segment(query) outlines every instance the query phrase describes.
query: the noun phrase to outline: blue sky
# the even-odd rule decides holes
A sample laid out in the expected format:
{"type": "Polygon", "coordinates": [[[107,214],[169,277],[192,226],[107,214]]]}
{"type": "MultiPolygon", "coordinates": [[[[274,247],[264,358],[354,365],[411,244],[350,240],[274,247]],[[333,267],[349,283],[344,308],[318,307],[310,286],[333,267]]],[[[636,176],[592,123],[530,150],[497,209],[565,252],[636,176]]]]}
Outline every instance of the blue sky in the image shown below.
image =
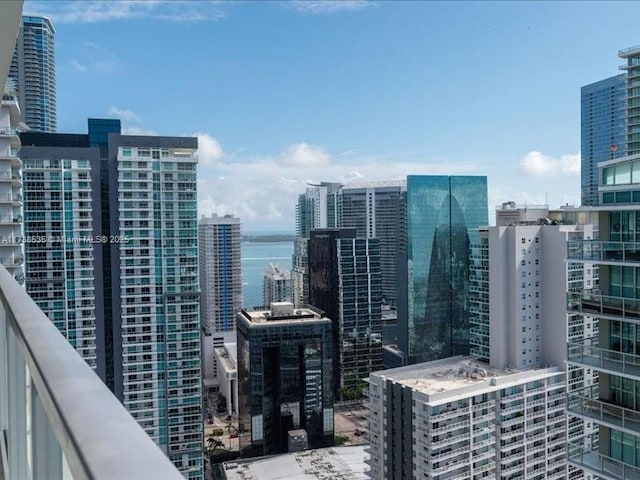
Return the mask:
{"type": "Polygon", "coordinates": [[[491,219],[495,205],[508,200],[557,205],[579,203],[580,87],[618,73],[618,50],[640,43],[637,27],[640,2],[588,2],[300,2],[161,2],[152,0],[89,2],[26,1],[23,13],[46,14],[56,26],[58,126],[60,132],[85,132],[87,117],[120,117],[127,133],[198,136],[200,140],[199,212],[240,215],[244,230],[293,230],[295,200],[309,181],[360,181],[404,178],[408,174],[471,174],[488,176],[491,219]]]}

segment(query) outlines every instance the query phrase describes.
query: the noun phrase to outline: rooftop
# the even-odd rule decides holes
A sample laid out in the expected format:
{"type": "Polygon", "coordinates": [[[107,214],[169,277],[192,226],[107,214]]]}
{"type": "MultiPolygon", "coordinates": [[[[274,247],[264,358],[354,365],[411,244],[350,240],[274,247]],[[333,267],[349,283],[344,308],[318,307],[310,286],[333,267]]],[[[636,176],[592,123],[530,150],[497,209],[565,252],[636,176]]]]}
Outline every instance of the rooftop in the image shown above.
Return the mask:
{"type": "Polygon", "coordinates": [[[231,345],[225,343],[224,346],[215,347],[214,349],[216,357],[220,359],[223,363],[226,371],[232,371],[236,370],[236,344],[233,344],[233,351],[229,351],[229,346],[231,345]]]}
{"type": "Polygon", "coordinates": [[[291,274],[288,268],[280,264],[270,263],[265,272],[265,274],[274,280],[291,280],[291,274]]]}
{"type": "Polygon", "coordinates": [[[376,376],[380,376],[410,387],[429,396],[429,400],[437,401],[458,394],[466,394],[470,392],[477,394],[500,389],[520,383],[561,373],[561,370],[555,367],[548,368],[520,369],[511,368],[503,369],[496,369],[472,356],[458,356],[445,359],[392,369],[372,374],[376,376]]]}
{"type": "Polygon", "coordinates": [[[244,461],[227,462],[223,464],[224,472],[227,480],[278,480],[283,479],[294,480],[363,480],[367,478],[365,471],[365,461],[368,456],[363,445],[358,446],[347,446],[310,450],[244,461]]]}
{"type": "Polygon", "coordinates": [[[394,187],[398,187],[402,188],[406,190],[406,180],[389,180],[385,181],[356,182],[343,185],[343,190],[373,188],[394,187]]]}
{"type": "Polygon", "coordinates": [[[294,308],[293,304],[289,302],[272,302],[270,309],[241,310],[240,314],[246,318],[251,324],[264,324],[268,322],[269,324],[290,323],[299,323],[304,321],[319,320],[327,320],[323,312],[310,306],[302,308],[294,308]]]}
{"type": "Polygon", "coordinates": [[[240,218],[235,217],[231,214],[227,214],[223,216],[219,216],[214,213],[208,217],[202,214],[200,221],[200,225],[219,225],[236,224],[240,224],[240,218]]]}
{"type": "Polygon", "coordinates": [[[621,58],[626,58],[634,56],[640,53],[640,45],[635,45],[637,46],[634,46],[619,50],[618,55],[621,58]]]}

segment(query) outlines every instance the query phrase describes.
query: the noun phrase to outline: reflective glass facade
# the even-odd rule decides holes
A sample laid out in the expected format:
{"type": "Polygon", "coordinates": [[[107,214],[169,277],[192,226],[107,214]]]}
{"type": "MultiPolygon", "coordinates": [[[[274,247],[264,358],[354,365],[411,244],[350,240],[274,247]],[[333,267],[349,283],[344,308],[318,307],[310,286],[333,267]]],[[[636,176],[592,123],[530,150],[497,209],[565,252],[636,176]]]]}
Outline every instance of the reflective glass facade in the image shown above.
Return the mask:
{"type": "Polygon", "coordinates": [[[357,238],[355,229],[320,229],[311,231],[309,242],[309,292],[310,304],[322,310],[333,323],[334,367],[335,392],[340,395],[347,389],[357,388],[359,382],[372,372],[382,368],[382,288],[379,243],[377,239],[357,238]]]}
{"type": "Polygon", "coordinates": [[[201,319],[202,327],[207,334],[231,331],[235,330],[235,316],[242,306],[241,253],[241,230],[240,219],[229,215],[220,217],[215,216],[201,219],[199,223],[199,255],[201,298],[201,319]]]}
{"type": "Polygon", "coordinates": [[[582,205],[599,205],[598,188],[599,183],[598,172],[598,163],[604,161],[624,156],[626,152],[626,119],[625,100],[626,74],[622,74],[581,87],[581,191],[582,205]]]}
{"type": "Polygon", "coordinates": [[[238,314],[237,327],[239,413],[240,441],[242,447],[252,446],[256,454],[264,455],[287,452],[287,431],[301,428],[307,431],[310,448],[315,448],[332,444],[334,429],[333,419],[332,352],[331,321],[311,309],[304,309],[285,316],[272,316],[270,311],[242,311],[238,314]]]}
{"type": "Polygon", "coordinates": [[[408,282],[407,301],[408,335],[406,348],[410,362],[426,361],[469,353],[469,295],[470,245],[478,243],[477,227],[488,224],[487,178],[483,176],[407,176],[407,274],[408,282]]]}
{"type": "Polygon", "coordinates": [[[200,480],[203,475],[203,435],[201,383],[196,168],[197,138],[121,136],[119,120],[90,119],[88,135],[25,133],[25,205],[27,245],[26,256],[28,292],[82,355],[133,416],[187,478],[200,480]]]}
{"type": "Polygon", "coordinates": [[[22,110],[22,118],[32,131],[52,133],[56,131],[57,127],[55,45],[55,30],[49,18],[34,16],[23,16],[21,26],[16,44],[8,78],[14,80],[18,88],[19,103],[22,110]]]}
{"type": "MultiPolygon", "coordinates": [[[[571,366],[598,373],[598,384],[569,392],[569,412],[572,417],[595,423],[596,433],[583,441],[570,443],[569,461],[574,466],[608,479],[640,478],[640,335],[640,227],[640,204],[620,206],[612,205],[605,211],[598,212],[599,241],[570,242],[568,246],[568,258],[597,266],[599,270],[599,285],[595,289],[568,292],[568,310],[576,315],[591,316],[598,321],[598,328],[593,336],[571,342],[569,346],[568,359],[571,366]]],[[[616,195],[624,191],[631,177],[618,179],[618,171],[626,176],[633,161],[639,159],[640,155],[635,155],[606,166],[608,172],[615,172],[615,181],[607,181],[604,174],[601,186],[616,195]]]]}
{"type": "Polygon", "coordinates": [[[71,155],[63,149],[55,148],[27,147],[25,152],[24,169],[24,212],[25,216],[26,286],[29,295],[63,334],[90,366],[96,369],[96,328],[93,245],[90,241],[93,231],[93,221],[91,215],[91,165],[87,158],[93,153],[88,149],[77,149],[76,155],[71,155]]]}

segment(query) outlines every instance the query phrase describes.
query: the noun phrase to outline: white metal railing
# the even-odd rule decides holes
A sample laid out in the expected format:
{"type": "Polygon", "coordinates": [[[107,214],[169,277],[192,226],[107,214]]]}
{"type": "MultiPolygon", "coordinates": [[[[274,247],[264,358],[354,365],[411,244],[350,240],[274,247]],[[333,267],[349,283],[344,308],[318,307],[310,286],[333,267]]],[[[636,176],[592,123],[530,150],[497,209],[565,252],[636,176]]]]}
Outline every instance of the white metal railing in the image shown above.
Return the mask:
{"type": "Polygon", "coordinates": [[[183,480],[181,474],[62,335],[5,268],[0,265],[0,479],[49,479],[54,480],[71,477],[75,479],[143,479],[151,478],[183,480]]]}
{"type": "Polygon", "coordinates": [[[575,444],[569,443],[569,449],[568,460],[571,465],[581,468],[591,473],[595,473],[600,478],[611,480],[640,480],[640,468],[605,455],[596,450],[585,449],[582,444],[575,444]]]}
{"type": "Polygon", "coordinates": [[[595,386],[591,386],[576,390],[568,393],[568,411],[575,415],[586,417],[587,420],[593,420],[597,423],[619,427],[629,430],[636,434],[640,432],[640,412],[611,403],[600,399],[598,395],[598,388],[595,386]]]}
{"type": "Polygon", "coordinates": [[[600,338],[594,337],[575,342],[570,342],[568,348],[568,361],[577,363],[591,367],[616,371],[622,373],[634,375],[640,375],[640,356],[634,354],[600,348],[598,344],[600,338]]]}

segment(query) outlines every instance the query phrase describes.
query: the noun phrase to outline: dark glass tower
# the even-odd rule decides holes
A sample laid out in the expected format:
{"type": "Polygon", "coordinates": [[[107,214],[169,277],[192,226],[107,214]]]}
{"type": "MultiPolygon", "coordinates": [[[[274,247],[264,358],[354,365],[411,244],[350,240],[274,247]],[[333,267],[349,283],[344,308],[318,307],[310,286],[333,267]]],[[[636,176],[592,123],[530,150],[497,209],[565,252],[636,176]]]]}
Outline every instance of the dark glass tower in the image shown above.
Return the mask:
{"type": "Polygon", "coordinates": [[[379,243],[377,239],[357,238],[355,229],[319,229],[311,231],[309,242],[309,292],[310,304],[325,311],[333,323],[334,367],[335,392],[343,398],[356,393],[360,383],[370,372],[382,369],[382,279],[380,261],[379,243]]]}
{"type": "Polygon", "coordinates": [[[409,176],[407,180],[407,289],[404,300],[399,305],[399,323],[406,319],[406,329],[401,329],[401,342],[411,363],[438,359],[456,355],[469,353],[469,302],[468,298],[470,259],[470,246],[477,239],[477,228],[488,224],[487,182],[485,176],[409,176]]]}
{"type": "Polygon", "coordinates": [[[271,310],[240,311],[237,317],[238,380],[241,448],[252,445],[254,454],[263,455],[287,452],[287,432],[297,429],[306,429],[310,446],[315,448],[332,444],[334,431],[333,417],[332,362],[332,323],[321,312],[310,308],[295,309],[291,303],[273,303],[271,310]]]}
{"type": "Polygon", "coordinates": [[[598,189],[599,182],[598,173],[598,163],[603,161],[626,156],[626,147],[626,74],[621,74],[581,87],[581,197],[582,205],[599,206],[598,189]]]}

